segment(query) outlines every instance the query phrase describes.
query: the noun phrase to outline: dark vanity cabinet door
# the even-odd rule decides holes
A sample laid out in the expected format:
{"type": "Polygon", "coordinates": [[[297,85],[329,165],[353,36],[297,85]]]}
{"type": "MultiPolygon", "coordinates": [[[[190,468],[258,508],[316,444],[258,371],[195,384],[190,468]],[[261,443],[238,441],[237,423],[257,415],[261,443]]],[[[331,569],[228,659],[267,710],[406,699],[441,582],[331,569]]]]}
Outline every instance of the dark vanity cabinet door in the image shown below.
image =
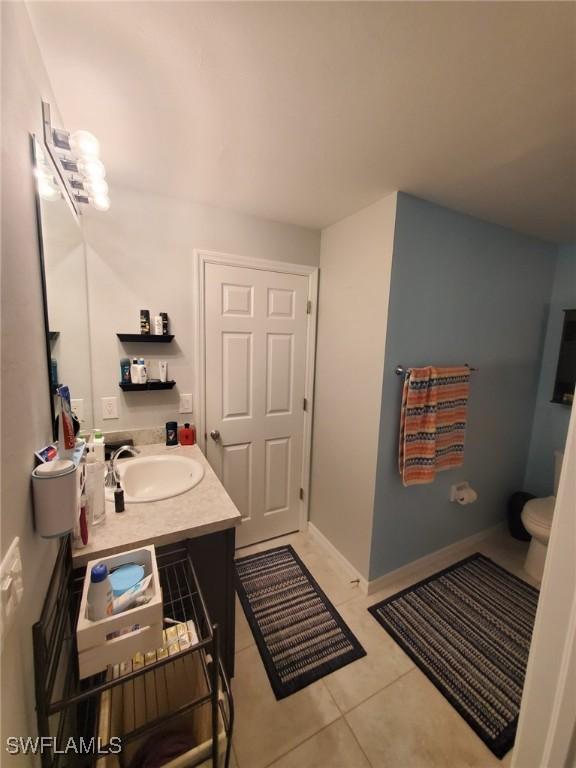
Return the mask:
{"type": "Polygon", "coordinates": [[[235,630],[235,597],[234,572],[235,527],[225,531],[187,540],[188,548],[207,607],[211,622],[219,624],[221,643],[220,651],[229,679],[234,676],[235,630]]]}

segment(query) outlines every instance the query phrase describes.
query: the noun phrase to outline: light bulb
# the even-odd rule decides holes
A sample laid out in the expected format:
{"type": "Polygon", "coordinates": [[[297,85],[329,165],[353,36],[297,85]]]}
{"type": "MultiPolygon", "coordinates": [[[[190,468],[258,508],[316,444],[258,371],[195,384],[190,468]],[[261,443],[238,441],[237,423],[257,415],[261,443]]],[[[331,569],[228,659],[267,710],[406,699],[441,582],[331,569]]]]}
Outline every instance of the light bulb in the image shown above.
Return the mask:
{"type": "Polygon", "coordinates": [[[99,160],[95,158],[89,159],[81,159],[78,163],[78,169],[81,174],[90,179],[104,179],[106,172],[104,164],[99,160]]]}
{"type": "Polygon", "coordinates": [[[88,131],[79,130],[70,135],[69,140],[71,150],[79,157],[88,159],[91,158],[98,158],[100,149],[99,143],[96,137],[88,131]]]}
{"type": "Polygon", "coordinates": [[[97,210],[101,211],[105,211],[109,210],[110,206],[110,201],[108,195],[102,194],[90,197],[90,202],[97,210]]]}
{"type": "Polygon", "coordinates": [[[91,196],[96,197],[106,197],[109,189],[108,185],[104,179],[92,178],[88,178],[83,184],[85,189],[88,191],[91,196]]]}

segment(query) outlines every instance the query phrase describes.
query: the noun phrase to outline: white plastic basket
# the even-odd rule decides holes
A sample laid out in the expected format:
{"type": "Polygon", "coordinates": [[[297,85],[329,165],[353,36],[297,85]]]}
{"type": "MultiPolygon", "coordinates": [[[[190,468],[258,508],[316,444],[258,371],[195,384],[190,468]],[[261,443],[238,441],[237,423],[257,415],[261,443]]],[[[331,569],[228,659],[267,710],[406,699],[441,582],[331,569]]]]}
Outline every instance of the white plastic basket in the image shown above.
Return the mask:
{"type": "Polygon", "coordinates": [[[163,618],[162,597],[154,546],[148,546],[89,561],[87,565],[76,632],[79,666],[79,677],[83,679],[104,670],[110,665],[116,664],[131,658],[138,652],[143,653],[154,650],[162,646],[163,638],[162,634],[163,618]],[[129,563],[136,563],[143,566],[145,576],[152,575],[152,579],[147,591],[152,597],[148,603],[127,610],[119,614],[95,621],[87,619],[87,601],[91,570],[97,563],[105,563],[108,567],[109,572],[121,565],[129,563]]]}

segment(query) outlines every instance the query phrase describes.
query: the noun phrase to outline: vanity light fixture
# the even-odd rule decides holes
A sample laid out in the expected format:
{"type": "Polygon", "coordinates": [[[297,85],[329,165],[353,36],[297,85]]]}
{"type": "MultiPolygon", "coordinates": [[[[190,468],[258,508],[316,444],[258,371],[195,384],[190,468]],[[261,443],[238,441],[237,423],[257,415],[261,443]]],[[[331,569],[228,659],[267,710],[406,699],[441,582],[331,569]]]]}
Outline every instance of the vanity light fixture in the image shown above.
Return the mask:
{"type": "Polygon", "coordinates": [[[50,165],[42,148],[37,142],[36,145],[36,166],[34,172],[37,183],[38,192],[41,198],[47,201],[54,201],[63,196],[61,192],[50,165]]]}
{"type": "Polygon", "coordinates": [[[79,212],[79,204],[90,205],[101,212],[110,209],[108,186],[105,180],[106,173],[105,166],[99,158],[100,147],[98,139],[88,131],[81,130],[71,133],[63,129],[53,128],[51,123],[50,104],[42,102],[44,137],[45,143],[56,166],[75,208],[79,212]]]}

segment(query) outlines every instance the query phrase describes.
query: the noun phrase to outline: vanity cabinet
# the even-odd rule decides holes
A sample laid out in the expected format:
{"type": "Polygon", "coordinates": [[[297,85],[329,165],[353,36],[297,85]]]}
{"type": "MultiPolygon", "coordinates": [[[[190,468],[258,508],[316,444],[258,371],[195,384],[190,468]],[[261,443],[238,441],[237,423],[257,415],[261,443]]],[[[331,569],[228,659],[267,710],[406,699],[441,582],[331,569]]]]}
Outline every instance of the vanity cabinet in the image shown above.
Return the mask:
{"type": "MultiPolygon", "coordinates": [[[[203,594],[211,621],[219,625],[220,633],[220,654],[228,676],[232,678],[234,674],[235,636],[235,596],[234,573],[235,527],[223,531],[185,540],[194,566],[199,584],[203,594]]],[[[160,554],[183,545],[180,543],[157,548],[160,554]]]]}

